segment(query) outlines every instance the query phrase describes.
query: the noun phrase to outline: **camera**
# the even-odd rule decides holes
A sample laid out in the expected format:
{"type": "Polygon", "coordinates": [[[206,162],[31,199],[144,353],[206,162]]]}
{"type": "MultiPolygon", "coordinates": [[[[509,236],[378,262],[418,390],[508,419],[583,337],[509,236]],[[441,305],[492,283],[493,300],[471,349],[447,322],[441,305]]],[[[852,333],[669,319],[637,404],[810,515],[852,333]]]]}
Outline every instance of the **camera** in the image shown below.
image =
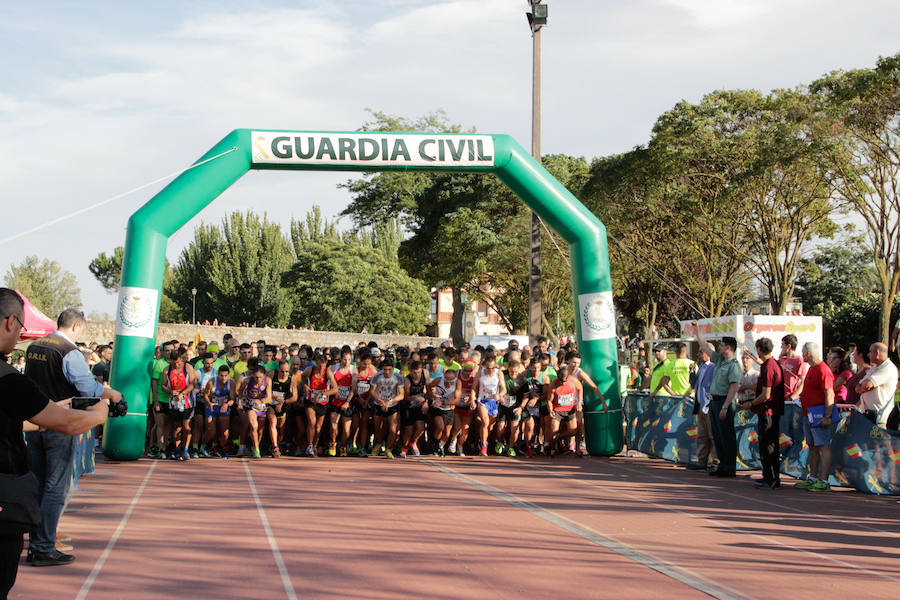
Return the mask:
{"type": "MultiPolygon", "coordinates": [[[[86,410],[101,400],[99,397],[73,397],[71,400],[71,408],[78,410],[86,410]]],[[[121,417],[127,415],[127,404],[124,399],[117,402],[109,402],[109,417],[121,417]]]]}

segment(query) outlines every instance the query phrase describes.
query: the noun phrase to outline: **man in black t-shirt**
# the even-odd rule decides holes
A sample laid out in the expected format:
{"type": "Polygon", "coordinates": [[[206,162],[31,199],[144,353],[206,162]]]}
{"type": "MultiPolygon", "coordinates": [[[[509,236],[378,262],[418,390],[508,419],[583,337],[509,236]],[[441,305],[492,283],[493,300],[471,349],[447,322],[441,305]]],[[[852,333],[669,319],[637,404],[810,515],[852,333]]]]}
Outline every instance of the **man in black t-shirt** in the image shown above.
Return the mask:
{"type": "MultiPolygon", "coordinates": [[[[30,421],[28,429],[44,427],[69,435],[77,435],[105,422],[108,412],[108,401],[99,402],[86,411],[71,410],[64,401],[59,403],[51,402],[30,379],[7,364],[5,360],[0,362],[0,473],[11,475],[24,475],[29,469],[23,434],[23,421],[30,421]]],[[[15,291],[7,288],[0,288],[0,353],[4,358],[12,352],[24,327],[24,310],[23,301],[15,291]]],[[[19,558],[23,545],[24,531],[0,520],[0,598],[5,598],[15,581],[19,558]]],[[[109,394],[115,400],[121,399],[121,394],[109,394]]]]}

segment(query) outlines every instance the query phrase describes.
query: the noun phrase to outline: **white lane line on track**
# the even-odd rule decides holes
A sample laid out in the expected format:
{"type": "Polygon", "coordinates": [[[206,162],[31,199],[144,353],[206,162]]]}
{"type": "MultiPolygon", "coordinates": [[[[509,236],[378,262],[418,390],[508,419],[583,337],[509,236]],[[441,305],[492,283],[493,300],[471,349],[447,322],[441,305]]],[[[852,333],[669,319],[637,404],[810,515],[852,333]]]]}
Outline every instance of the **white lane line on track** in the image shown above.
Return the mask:
{"type": "MultiPolygon", "coordinates": [[[[859,572],[871,575],[900,584],[900,579],[813,551],[799,548],[773,538],[749,531],[712,518],[698,516],[686,511],[674,508],[648,500],[621,490],[616,490],[617,495],[628,497],[650,506],[704,521],[718,527],[727,529],[733,532],[751,536],[772,544],[852,569],[859,572]]],[[[555,477],[562,478],[570,482],[574,479],[580,483],[592,487],[602,487],[595,483],[574,478],[566,477],[545,468],[520,461],[514,461],[521,465],[547,473],[555,477]]],[[[633,471],[625,467],[618,467],[624,470],[633,471]]]]}
{"type": "Polygon", "coordinates": [[[250,470],[246,459],[242,461],[253,497],[271,549],[275,559],[278,570],[280,574],[285,591],[289,600],[297,600],[297,596],[292,584],[276,540],[271,529],[269,522],[262,504],[250,470]]]}
{"type": "Polygon", "coordinates": [[[679,566],[675,566],[644,551],[640,551],[608,534],[596,530],[590,527],[572,520],[544,507],[464,475],[444,465],[428,459],[418,459],[422,462],[440,471],[457,480],[530,513],[544,520],[576,535],[592,543],[608,549],[622,556],[678,581],[696,590],[718,599],[731,600],[750,597],[720,584],[711,582],[679,566]]]}
{"type": "Polygon", "coordinates": [[[132,513],[145,489],[150,478],[158,463],[154,461],[151,465],[138,488],[130,504],[104,550],[96,561],[94,566],[81,588],[75,600],[84,600],[87,595],[113,549],[129,520],[132,513]]]}
{"type": "MultiPolygon", "coordinates": [[[[749,501],[778,508],[786,511],[818,518],[820,515],[815,513],[765,500],[716,488],[699,485],[701,484],[681,482],[682,483],[720,494],[738,498],[749,501]]],[[[884,530],[858,523],[854,523],[837,518],[832,520],[835,523],[840,523],[852,527],[872,532],[886,535],[900,539],[900,532],[884,530]]],[[[610,466],[622,470],[662,480],[671,483],[672,479],[638,470],[631,467],[627,467],[609,462],[610,466]]],[[[870,499],[864,499],[870,501],[870,499]]]]}

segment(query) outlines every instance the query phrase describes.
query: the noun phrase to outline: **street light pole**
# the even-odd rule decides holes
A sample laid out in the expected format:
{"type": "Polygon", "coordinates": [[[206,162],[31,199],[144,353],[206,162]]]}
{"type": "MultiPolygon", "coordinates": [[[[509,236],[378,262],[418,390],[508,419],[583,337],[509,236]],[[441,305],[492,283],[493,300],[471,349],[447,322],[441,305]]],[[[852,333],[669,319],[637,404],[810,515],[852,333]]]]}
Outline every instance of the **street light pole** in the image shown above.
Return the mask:
{"type": "Polygon", "coordinates": [[[191,288],[192,298],[192,323],[196,325],[196,300],[197,288],[191,288]]]}
{"type": "MultiPolygon", "coordinates": [[[[541,28],[547,24],[547,4],[541,4],[541,0],[528,0],[533,10],[526,14],[533,37],[533,74],[532,97],[532,155],[537,161],[541,162],[541,28]]],[[[531,216],[529,286],[529,324],[528,331],[530,343],[534,345],[537,336],[542,334],[541,245],[541,220],[533,210],[531,216]]]]}

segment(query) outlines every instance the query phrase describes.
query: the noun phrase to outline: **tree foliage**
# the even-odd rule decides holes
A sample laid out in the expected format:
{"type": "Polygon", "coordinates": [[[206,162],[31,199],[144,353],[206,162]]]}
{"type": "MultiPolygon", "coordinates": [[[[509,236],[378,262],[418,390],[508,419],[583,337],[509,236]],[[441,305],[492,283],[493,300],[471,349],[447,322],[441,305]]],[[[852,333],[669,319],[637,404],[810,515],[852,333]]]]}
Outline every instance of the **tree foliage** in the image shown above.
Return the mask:
{"type": "Polygon", "coordinates": [[[880,325],[879,340],[887,342],[890,326],[890,315],[900,281],[900,54],[878,60],[875,68],[834,72],[814,82],[811,88],[824,104],[824,112],[834,136],[840,143],[839,148],[828,155],[831,168],[835,171],[839,196],[864,222],[867,242],[870,246],[881,292],[880,325]]]}
{"type": "Polygon", "coordinates": [[[285,275],[284,284],[290,290],[291,322],[303,327],[323,330],[385,332],[420,333],[430,320],[428,291],[421,281],[411,278],[400,266],[397,258],[395,240],[396,230],[388,227],[366,232],[360,236],[348,235],[341,239],[334,224],[323,219],[316,206],[303,222],[293,222],[291,228],[296,260],[285,275]],[[394,247],[393,256],[387,250],[394,247]]]}
{"type": "Polygon", "coordinates": [[[36,255],[26,257],[19,265],[11,265],[5,276],[5,285],[22,293],[40,310],[51,319],[56,319],[61,311],[68,308],[78,308],[82,306],[80,291],[75,275],[64,269],[58,262],[48,259],[41,259],[36,255]]]}
{"type": "Polygon", "coordinates": [[[837,243],[824,246],[808,258],[801,259],[800,272],[796,282],[797,297],[802,303],[806,314],[821,314],[827,319],[843,306],[853,303],[872,292],[877,286],[877,274],[871,260],[871,253],[861,238],[855,236],[837,243]]]}
{"type": "MultiPolygon", "coordinates": [[[[290,314],[287,291],[282,287],[282,275],[293,262],[291,246],[279,225],[252,213],[234,212],[223,220],[220,226],[202,225],[195,229],[194,239],[183,250],[174,269],[173,286],[175,298],[191,298],[191,288],[197,288],[197,319],[203,319],[214,316],[221,321],[235,324],[243,322],[279,326],[287,325],[290,314]]],[[[190,316],[189,305],[184,312],[190,316]]]]}

